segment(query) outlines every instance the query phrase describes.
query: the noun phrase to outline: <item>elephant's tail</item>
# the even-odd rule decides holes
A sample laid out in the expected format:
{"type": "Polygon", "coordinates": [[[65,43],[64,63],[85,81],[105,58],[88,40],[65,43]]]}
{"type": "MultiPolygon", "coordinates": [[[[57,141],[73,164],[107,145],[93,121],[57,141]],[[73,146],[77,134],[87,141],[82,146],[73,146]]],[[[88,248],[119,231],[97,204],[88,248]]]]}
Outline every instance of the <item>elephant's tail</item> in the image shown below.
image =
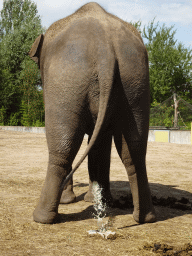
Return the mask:
{"type": "Polygon", "coordinates": [[[99,50],[100,54],[98,60],[98,76],[100,91],[99,104],[99,108],[97,120],[93,132],[92,136],[86,149],[83,155],[79,161],[65,179],[62,184],[62,188],[66,185],[74,173],[81,164],[88,154],[93,146],[99,135],[102,129],[105,122],[107,110],[109,106],[109,101],[111,94],[112,89],[114,80],[116,61],[115,57],[114,52],[115,51],[110,48],[109,49],[109,44],[106,43],[105,46],[101,44],[101,48],[99,50]]]}

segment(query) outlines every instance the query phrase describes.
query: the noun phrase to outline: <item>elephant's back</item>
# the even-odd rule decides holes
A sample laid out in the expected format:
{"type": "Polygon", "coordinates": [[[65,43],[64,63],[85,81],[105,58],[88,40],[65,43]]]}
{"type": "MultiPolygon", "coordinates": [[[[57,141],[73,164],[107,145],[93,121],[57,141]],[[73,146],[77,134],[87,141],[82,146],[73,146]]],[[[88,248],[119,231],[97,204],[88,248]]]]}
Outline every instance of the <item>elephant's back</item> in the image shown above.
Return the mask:
{"type": "Polygon", "coordinates": [[[60,33],[62,33],[68,29],[74,22],[78,23],[82,18],[88,18],[92,17],[94,18],[98,18],[102,16],[104,17],[106,13],[104,9],[99,5],[96,3],[88,3],[80,8],[74,13],[66,17],[55,22],[50,26],[46,32],[46,37],[50,39],[50,40],[54,38],[60,33]]]}
{"type": "Polygon", "coordinates": [[[125,26],[132,33],[142,41],[141,35],[140,34],[134,26],[133,26],[129,23],[122,20],[114,15],[111,14],[105,11],[99,4],[95,3],[90,3],[86,4],[80,8],[74,13],[66,17],[55,22],[50,26],[46,32],[45,36],[45,40],[49,41],[49,42],[59,35],[57,34],[63,33],[68,30],[72,26],[79,23],[83,19],[89,21],[92,19],[96,23],[100,23],[108,32],[112,28],[116,30],[121,30],[122,26],[125,26]]]}

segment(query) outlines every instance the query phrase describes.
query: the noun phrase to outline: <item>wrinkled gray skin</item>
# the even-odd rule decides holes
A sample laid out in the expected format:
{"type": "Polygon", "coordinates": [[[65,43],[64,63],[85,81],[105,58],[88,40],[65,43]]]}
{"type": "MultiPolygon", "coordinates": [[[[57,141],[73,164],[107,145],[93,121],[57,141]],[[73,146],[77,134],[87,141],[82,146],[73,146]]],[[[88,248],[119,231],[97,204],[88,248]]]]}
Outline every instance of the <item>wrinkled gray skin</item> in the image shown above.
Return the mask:
{"type": "Polygon", "coordinates": [[[90,179],[89,191],[85,196],[85,201],[92,201],[93,197],[91,192],[92,182],[96,180],[103,189],[103,197],[107,200],[111,199],[109,180],[110,157],[112,136],[113,136],[118,153],[127,171],[132,192],[134,208],[133,216],[138,223],[152,222],[156,220],[147,177],[145,160],[148,134],[149,118],[149,77],[147,52],[139,33],[133,26],[108,13],[96,3],[88,3],[71,15],[52,24],[45,35],[40,35],[35,41],[29,54],[32,59],[37,62],[40,68],[44,91],[46,135],[49,153],[49,161],[46,179],[41,194],[40,200],[33,215],[35,221],[43,223],[53,223],[57,221],[59,203],[70,203],[76,199],[73,191],[72,174],[88,154],[88,167],[90,179]],[[89,144],[83,157],[70,175],[73,161],[81,145],[85,133],[89,135],[89,144]]]}

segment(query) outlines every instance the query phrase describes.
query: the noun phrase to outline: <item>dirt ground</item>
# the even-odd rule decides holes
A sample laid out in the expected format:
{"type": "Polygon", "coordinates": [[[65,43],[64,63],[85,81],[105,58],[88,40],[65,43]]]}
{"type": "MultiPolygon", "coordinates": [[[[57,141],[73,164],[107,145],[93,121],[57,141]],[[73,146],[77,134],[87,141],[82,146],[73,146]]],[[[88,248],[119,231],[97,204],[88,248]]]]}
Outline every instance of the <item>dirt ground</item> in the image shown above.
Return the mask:
{"type": "MultiPolygon", "coordinates": [[[[97,229],[97,223],[93,216],[93,204],[85,202],[83,198],[88,188],[87,158],[74,175],[74,190],[77,196],[77,202],[72,204],[59,206],[59,212],[62,217],[61,223],[50,225],[35,223],[32,219],[32,213],[38,201],[46,173],[48,158],[48,153],[45,135],[28,133],[6,131],[0,130],[0,203],[1,207],[0,214],[0,255],[71,255],[85,256],[92,255],[128,256],[135,255],[192,255],[192,145],[184,145],[164,143],[148,143],[147,160],[148,176],[158,221],[155,223],[140,225],[135,222],[132,216],[133,209],[120,209],[116,208],[108,210],[108,215],[115,216],[112,231],[116,231],[117,237],[113,240],[107,240],[100,237],[90,237],[86,231],[97,229]],[[166,200],[167,204],[163,204],[166,200]]],[[[125,197],[131,193],[126,173],[113,144],[111,166],[111,190],[114,197],[125,197]]],[[[80,158],[87,145],[87,139],[84,139],[82,146],[76,158],[75,163],[80,158]]]]}

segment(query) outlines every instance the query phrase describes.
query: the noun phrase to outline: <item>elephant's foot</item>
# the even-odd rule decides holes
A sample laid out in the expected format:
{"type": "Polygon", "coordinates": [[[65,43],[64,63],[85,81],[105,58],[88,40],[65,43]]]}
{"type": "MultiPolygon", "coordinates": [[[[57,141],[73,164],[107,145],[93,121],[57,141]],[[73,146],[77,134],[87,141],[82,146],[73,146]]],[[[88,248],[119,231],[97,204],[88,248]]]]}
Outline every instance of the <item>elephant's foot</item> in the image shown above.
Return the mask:
{"type": "Polygon", "coordinates": [[[33,219],[35,222],[39,222],[45,224],[52,224],[57,222],[58,218],[58,213],[56,212],[48,212],[44,209],[39,209],[38,205],[37,208],[34,210],[33,215],[33,219]]]}
{"type": "Polygon", "coordinates": [[[141,224],[144,223],[149,223],[156,222],[156,217],[155,210],[153,209],[147,213],[142,214],[141,212],[134,210],[133,215],[134,220],[139,223],[141,224]]]}
{"type": "Polygon", "coordinates": [[[106,194],[105,192],[102,199],[104,203],[105,203],[107,207],[112,207],[113,209],[115,202],[109,190],[108,192],[107,190],[106,194]]]}
{"type": "MultiPolygon", "coordinates": [[[[109,207],[113,207],[113,199],[111,195],[110,191],[103,193],[102,197],[102,201],[109,207]]],[[[85,195],[84,197],[84,201],[89,202],[90,202],[94,203],[95,201],[94,202],[94,197],[93,193],[89,190],[85,195]]]]}
{"type": "Polygon", "coordinates": [[[94,195],[93,194],[90,190],[85,194],[84,199],[84,201],[88,202],[92,202],[93,204],[94,200],[94,195]]]}
{"type": "Polygon", "coordinates": [[[76,201],[76,196],[74,192],[70,190],[64,190],[62,193],[61,199],[60,200],[60,204],[68,204],[72,203],[76,201]]]}

